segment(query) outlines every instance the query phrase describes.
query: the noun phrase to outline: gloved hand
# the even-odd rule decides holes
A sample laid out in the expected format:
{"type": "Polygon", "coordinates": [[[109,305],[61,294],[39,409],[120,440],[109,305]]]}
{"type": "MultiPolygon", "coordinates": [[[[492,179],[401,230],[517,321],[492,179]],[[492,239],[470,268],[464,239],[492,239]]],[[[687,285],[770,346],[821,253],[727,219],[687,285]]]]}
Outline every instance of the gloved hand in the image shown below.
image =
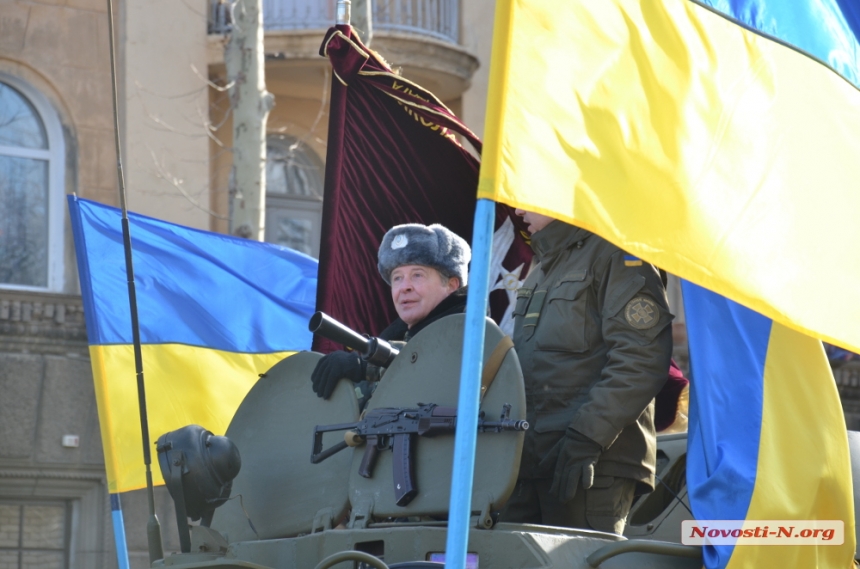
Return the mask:
{"type": "Polygon", "coordinates": [[[311,375],[314,393],[326,400],[331,396],[339,380],[345,378],[357,383],[365,378],[366,363],[355,352],[335,351],[320,359],[311,375]]]}
{"type": "Polygon", "coordinates": [[[590,489],[594,481],[595,466],[603,448],[596,442],[575,430],[568,428],[564,436],[550,451],[538,466],[547,469],[555,460],[555,470],[550,493],[557,497],[561,503],[567,503],[574,498],[580,479],[584,489],[590,489]]]}

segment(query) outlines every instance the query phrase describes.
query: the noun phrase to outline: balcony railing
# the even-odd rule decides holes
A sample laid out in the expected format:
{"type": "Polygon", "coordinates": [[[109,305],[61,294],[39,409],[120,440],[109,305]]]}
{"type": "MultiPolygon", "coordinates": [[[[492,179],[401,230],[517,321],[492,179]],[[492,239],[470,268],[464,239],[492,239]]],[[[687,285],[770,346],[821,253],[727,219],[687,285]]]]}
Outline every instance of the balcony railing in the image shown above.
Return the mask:
{"type": "MultiPolygon", "coordinates": [[[[429,37],[451,43],[458,43],[459,35],[459,0],[372,0],[373,12],[373,31],[392,31],[429,37]]],[[[263,0],[264,27],[266,31],[284,30],[325,29],[335,23],[335,0],[263,0]]],[[[229,30],[229,0],[210,0],[209,9],[209,34],[224,33],[229,30]]]]}
{"type": "Polygon", "coordinates": [[[455,44],[459,42],[459,0],[374,0],[373,5],[373,25],[375,30],[394,31],[428,36],[455,44]]]}

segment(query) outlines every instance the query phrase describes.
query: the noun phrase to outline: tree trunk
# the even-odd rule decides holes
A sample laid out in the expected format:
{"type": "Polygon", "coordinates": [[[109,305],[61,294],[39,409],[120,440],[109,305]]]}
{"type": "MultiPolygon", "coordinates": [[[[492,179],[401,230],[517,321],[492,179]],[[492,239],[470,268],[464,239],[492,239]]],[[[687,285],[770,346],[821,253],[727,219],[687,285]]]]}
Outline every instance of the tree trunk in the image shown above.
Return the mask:
{"type": "Polygon", "coordinates": [[[233,6],[231,36],[225,48],[225,64],[228,83],[233,85],[230,89],[230,97],[233,116],[233,164],[230,176],[230,189],[231,203],[230,230],[231,234],[263,242],[265,231],[265,204],[266,126],[268,114],[274,104],[274,98],[266,89],[265,85],[262,6],[262,0],[236,0],[233,6]]]}

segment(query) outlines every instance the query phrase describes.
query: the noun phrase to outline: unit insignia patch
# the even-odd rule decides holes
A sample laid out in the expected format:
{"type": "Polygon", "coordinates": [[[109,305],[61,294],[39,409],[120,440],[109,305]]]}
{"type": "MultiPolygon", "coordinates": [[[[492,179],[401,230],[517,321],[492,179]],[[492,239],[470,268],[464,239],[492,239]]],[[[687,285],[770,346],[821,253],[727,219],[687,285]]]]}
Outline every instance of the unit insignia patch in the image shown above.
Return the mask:
{"type": "Polygon", "coordinates": [[[628,302],[624,310],[625,318],[632,327],[640,330],[649,329],[656,325],[660,318],[659,308],[653,300],[647,297],[634,297],[630,302],[628,302]]]}

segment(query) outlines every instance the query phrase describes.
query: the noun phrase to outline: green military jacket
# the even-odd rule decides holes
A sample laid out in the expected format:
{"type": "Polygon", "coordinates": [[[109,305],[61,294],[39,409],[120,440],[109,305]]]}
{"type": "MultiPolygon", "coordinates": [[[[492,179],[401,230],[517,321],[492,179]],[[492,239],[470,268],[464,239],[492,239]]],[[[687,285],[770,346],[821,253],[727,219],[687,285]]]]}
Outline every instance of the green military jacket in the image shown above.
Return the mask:
{"type": "Polygon", "coordinates": [[[600,444],[604,448],[596,467],[596,475],[631,478],[640,482],[639,491],[654,489],[656,438],[653,420],[654,398],[667,380],[672,348],[671,321],[665,290],[657,270],[596,235],[560,221],[554,221],[532,236],[532,247],[539,262],[518,291],[515,312],[514,342],[525,378],[527,417],[531,427],[526,433],[520,478],[552,478],[554,464],[541,469],[537,466],[570,427],[600,444]]]}

